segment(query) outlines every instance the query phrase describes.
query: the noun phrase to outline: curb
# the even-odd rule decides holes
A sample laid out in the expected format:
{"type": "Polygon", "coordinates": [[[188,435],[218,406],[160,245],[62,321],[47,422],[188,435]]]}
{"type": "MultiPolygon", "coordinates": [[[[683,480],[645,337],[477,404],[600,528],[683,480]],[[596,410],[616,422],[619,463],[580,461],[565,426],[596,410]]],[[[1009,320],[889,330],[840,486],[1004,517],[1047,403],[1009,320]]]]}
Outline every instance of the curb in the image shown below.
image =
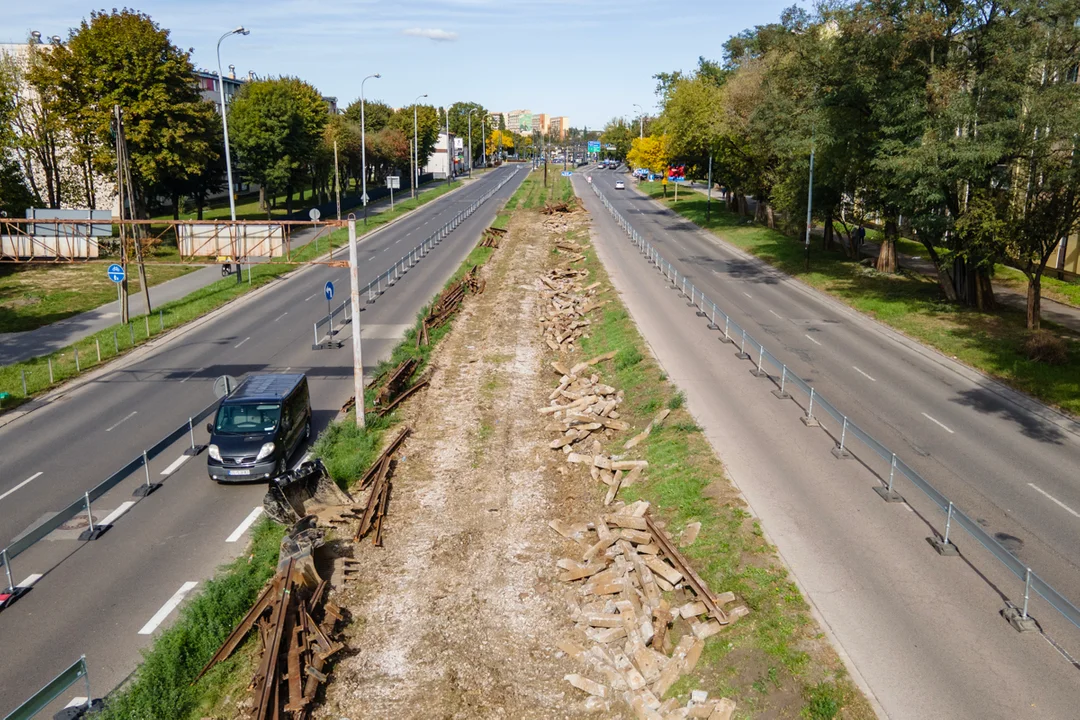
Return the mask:
{"type": "MultiPolygon", "coordinates": [[[[1080,437],[1080,420],[1063,411],[1054,408],[1023,392],[1012,388],[982,371],[961,362],[868,315],[861,313],[829,295],[788,274],[729,242],[723,238],[693,223],[693,229],[701,238],[722,246],[759,269],[770,273],[781,282],[814,299],[822,301],[835,311],[846,316],[853,321],[866,322],[869,329],[904,346],[943,368],[959,375],[982,388],[991,392],[1067,432],[1080,437]]],[[[667,216],[690,221],[634,187],[635,194],[666,210],[667,216]]]]}
{"type": "MultiPolygon", "coordinates": [[[[236,297],[208,313],[163,333],[127,353],[65,383],[41,396],[33,398],[18,409],[0,416],[0,430],[37,410],[46,407],[105,375],[127,367],[191,331],[199,328],[228,311],[242,307],[268,290],[310,268],[312,264],[307,264],[288,272],[260,287],[236,297]]],[[[358,238],[357,246],[397,224],[417,211],[430,206],[465,189],[474,183],[463,181],[460,186],[388,222],[358,238]]],[[[316,263],[329,258],[328,252],[313,259],[308,263],[316,263]]]]}

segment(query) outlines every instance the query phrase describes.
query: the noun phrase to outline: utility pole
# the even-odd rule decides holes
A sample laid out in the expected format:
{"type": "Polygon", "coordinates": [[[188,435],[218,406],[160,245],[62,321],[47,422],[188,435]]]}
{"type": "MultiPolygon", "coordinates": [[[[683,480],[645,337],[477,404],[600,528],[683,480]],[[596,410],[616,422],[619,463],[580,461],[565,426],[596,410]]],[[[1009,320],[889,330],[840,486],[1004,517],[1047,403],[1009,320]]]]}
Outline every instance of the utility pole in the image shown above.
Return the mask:
{"type": "MultiPolygon", "coordinates": [[[[126,139],[124,134],[121,110],[117,104],[116,108],[118,144],[120,151],[120,159],[119,166],[122,171],[122,183],[126,184],[126,195],[131,219],[135,221],[136,209],[134,191],[130,171],[130,162],[127,150],[126,139]]],[[[141,233],[138,226],[133,223],[132,233],[141,288],[143,292],[147,316],[152,310],[145,265],[142,253],[141,242],[141,233]]]]}
{"type": "Polygon", "coordinates": [[[482,116],[482,140],[484,159],[484,167],[487,168],[488,164],[488,160],[486,150],[486,118],[482,116]]]}
{"type": "Polygon", "coordinates": [[[341,217],[341,209],[340,186],[339,172],[338,151],[338,145],[336,137],[334,143],[335,180],[336,208],[336,213],[337,219],[340,223],[341,217]]]}
{"type": "Polygon", "coordinates": [[[805,251],[805,267],[808,272],[810,266],[810,246],[811,224],[812,202],[813,175],[814,167],[814,135],[812,131],[809,172],[808,195],[808,204],[806,220],[805,251]]]}
{"type": "Polygon", "coordinates": [[[122,167],[122,156],[120,148],[120,107],[115,104],[113,121],[115,134],[115,151],[117,162],[117,190],[120,218],[119,228],[121,261],[121,265],[124,269],[124,278],[118,285],[118,303],[120,304],[121,322],[126,325],[129,320],[129,305],[127,271],[127,242],[124,221],[124,210],[125,200],[122,167]]]}
{"type": "Polygon", "coordinates": [[[707,203],[707,209],[706,220],[709,224],[711,217],[711,205],[712,177],[712,155],[710,151],[708,163],[708,180],[707,203]]]}
{"type": "Polygon", "coordinates": [[[445,108],[446,130],[447,158],[447,172],[446,179],[448,188],[450,187],[451,179],[451,174],[452,160],[451,162],[452,146],[450,137],[449,122],[449,105],[445,108]]]}
{"type": "Polygon", "coordinates": [[[543,163],[544,173],[543,184],[546,189],[547,186],[547,164],[545,137],[541,132],[541,156],[543,163]]]}
{"type": "Polygon", "coordinates": [[[365,407],[362,356],[360,316],[361,310],[359,296],[357,250],[356,241],[356,223],[355,218],[351,213],[348,222],[349,244],[350,298],[352,325],[354,391],[357,427],[361,428],[365,427],[365,407]]]}

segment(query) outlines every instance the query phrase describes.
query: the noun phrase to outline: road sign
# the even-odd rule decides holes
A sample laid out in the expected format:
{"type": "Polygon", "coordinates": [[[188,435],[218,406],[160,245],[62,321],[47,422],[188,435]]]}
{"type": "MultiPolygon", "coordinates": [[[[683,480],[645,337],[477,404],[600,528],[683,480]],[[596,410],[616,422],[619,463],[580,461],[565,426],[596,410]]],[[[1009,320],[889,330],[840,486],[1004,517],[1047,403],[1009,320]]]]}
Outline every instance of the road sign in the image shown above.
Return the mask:
{"type": "Polygon", "coordinates": [[[324,295],[328,301],[333,299],[334,295],[334,286],[331,281],[327,281],[324,286],[324,295]]]}
{"type": "Polygon", "coordinates": [[[400,189],[400,176],[387,176],[386,180],[388,188],[395,190],[400,189]]]}
{"type": "Polygon", "coordinates": [[[369,197],[367,193],[365,191],[362,195],[362,203],[366,205],[369,201],[369,197]]]}
{"type": "Polygon", "coordinates": [[[312,208],[309,212],[309,217],[313,222],[317,222],[320,219],[321,215],[320,211],[316,208],[312,208]]]}
{"type": "Polygon", "coordinates": [[[561,172],[561,176],[567,177],[571,176],[574,172],[567,170],[565,170],[561,172]]]}
{"type": "Polygon", "coordinates": [[[214,383],[213,388],[214,396],[220,399],[227,396],[238,386],[239,382],[235,377],[227,375],[222,375],[217,378],[214,383]]]}
{"type": "Polygon", "coordinates": [[[655,174],[651,172],[648,175],[648,181],[652,182],[653,181],[655,180],[655,174]]]}
{"type": "Polygon", "coordinates": [[[590,153],[599,153],[601,150],[601,145],[600,141],[588,141],[587,146],[587,151],[590,153]]]}
{"type": "Polygon", "coordinates": [[[125,270],[120,264],[111,264],[107,269],[107,275],[109,279],[115,283],[122,283],[125,277],[125,270]]]}

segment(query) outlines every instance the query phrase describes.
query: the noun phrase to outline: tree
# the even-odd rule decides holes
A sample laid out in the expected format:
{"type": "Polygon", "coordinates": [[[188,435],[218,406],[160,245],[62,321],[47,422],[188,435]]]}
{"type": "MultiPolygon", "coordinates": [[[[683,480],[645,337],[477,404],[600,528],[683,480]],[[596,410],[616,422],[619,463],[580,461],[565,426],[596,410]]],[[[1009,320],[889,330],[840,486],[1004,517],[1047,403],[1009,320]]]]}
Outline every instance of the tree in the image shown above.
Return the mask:
{"type": "Polygon", "coordinates": [[[36,87],[51,90],[44,98],[49,111],[57,113],[76,148],[75,159],[86,168],[88,196],[94,196],[92,170],[111,176],[115,173],[112,134],[113,107],[118,105],[123,110],[137,214],[145,218],[147,202],[155,191],[178,179],[200,171],[206,160],[205,128],[206,106],[197,89],[189,56],[170,42],[168,31],[159,27],[149,16],[126,9],[109,13],[96,11],[69,35],[68,41],[43,54],[39,67],[31,66],[29,78],[36,87]]]}
{"type": "Polygon", "coordinates": [[[470,159],[470,165],[476,161],[478,154],[482,153],[483,128],[481,126],[481,119],[488,115],[488,111],[479,103],[471,102],[456,102],[449,108],[451,132],[462,138],[465,143],[469,143],[469,115],[472,110],[472,121],[473,127],[471,152],[467,153],[470,159]]]}
{"type": "Polygon", "coordinates": [[[0,215],[8,217],[22,217],[26,209],[35,205],[36,198],[25,182],[19,165],[0,152],[0,215]]]}
{"type": "MultiPolygon", "coordinates": [[[[378,132],[389,125],[394,114],[393,108],[384,102],[373,100],[365,100],[364,108],[365,131],[369,133],[378,132]]],[[[359,98],[348,105],[343,114],[359,127],[361,116],[361,102],[359,98]]]]}
{"type": "Polygon", "coordinates": [[[613,155],[616,160],[624,160],[629,152],[634,135],[625,121],[621,118],[614,118],[606,124],[601,136],[601,141],[606,145],[614,145],[615,149],[613,155]]]}
{"type": "MultiPolygon", "coordinates": [[[[433,153],[439,134],[444,127],[440,121],[440,114],[434,106],[428,105],[415,105],[417,139],[419,148],[417,153],[420,169],[424,167],[433,153]]],[[[405,137],[407,142],[413,141],[414,133],[414,105],[400,108],[391,119],[390,126],[399,129],[405,137]]]]}
{"type": "Polygon", "coordinates": [[[665,173],[671,161],[668,135],[651,135],[643,138],[633,138],[631,149],[627,155],[627,163],[634,168],[645,168],[654,173],[665,173]]]}
{"type": "Polygon", "coordinates": [[[328,119],[325,102],[312,86],[296,78],[283,77],[245,83],[233,99],[229,109],[230,139],[236,149],[236,155],[247,176],[260,185],[260,200],[269,217],[270,208],[266,196],[273,197],[282,190],[286,191],[287,212],[291,214],[293,189],[299,187],[318,148],[328,119]]]}

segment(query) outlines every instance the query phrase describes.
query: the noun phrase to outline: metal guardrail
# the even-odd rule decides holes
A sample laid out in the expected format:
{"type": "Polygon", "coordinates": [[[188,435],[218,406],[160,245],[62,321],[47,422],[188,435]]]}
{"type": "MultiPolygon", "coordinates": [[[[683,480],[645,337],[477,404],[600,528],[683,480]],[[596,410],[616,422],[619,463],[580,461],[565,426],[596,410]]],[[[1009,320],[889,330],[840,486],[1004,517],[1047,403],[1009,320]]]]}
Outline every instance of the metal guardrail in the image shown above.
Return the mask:
{"type": "Polygon", "coordinates": [[[95,701],[91,693],[87,666],[84,655],[17,708],[5,716],[4,720],[30,720],[59,697],[68,688],[81,679],[85,680],[86,690],[86,703],[81,709],[100,708],[100,700],[95,701]]]}
{"type": "Polygon", "coordinates": [[[4,569],[9,593],[15,594],[17,589],[13,582],[10,561],[80,513],[86,512],[89,519],[87,540],[95,539],[101,532],[101,526],[95,527],[92,514],[92,502],[98,499],[140,467],[145,468],[145,484],[135,491],[137,496],[147,495],[160,485],[151,482],[149,462],[178,440],[186,435],[190,436],[190,455],[195,450],[194,431],[195,424],[201,421],[214,412],[219,401],[216,400],[183,424],[89,490],[66,507],[0,551],[0,564],[4,569]]]}
{"type": "Polygon", "coordinates": [[[945,530],[937,545],[939,552],[955,550],[948,539],[952,524],[956,523],[975,539],[1010,571],[1024,582],[1024,604],[1019,616],[1024,622],[1028,620],[1028,600],[1032,588],[1068,621],[1080,629],[1080,609],[1035,573],[896,454],[860,427],[778,359],[683,275],[616,210],[595,184],[589,185],[637,248],[665,279],[697,308],[698,315],[709,318],[709,328],[723,333],[722,340],[739,345],[741,357],[755,363],[754,374],[761,376],[767,374],[766,365],[779,373],[780,388],[773,393],[781,399],[788,399],[792,388],[804,394],[809,400],[803,422],[811,426],[819,425],[814,410],[822,410],[840,426],[840,441],[832,453],[838,457],[847,457],[852,440],[857,440],[888,464],[888,480],[886,485],[875,489],[887,501],[903,500],[894,490],[894,483],[898,475],[908,480],[946,514],[945,530]]]}
{"type": "MultiPolygon", "coordinates": [[[[458,213],[449,221],[400,258],[397,262],[359,291],[361,295],[367,295],[366,304],[372,304],[401,278],[455,229],[514,178],[521,168],[516,168],[495,187],[485,193],[466,208],[458,213]]],[[[335,316],[344,313],[343,323],[351,320],[348,316],[350,302],[347,298],[341,305],[333,309],[324,317],[313,324],[313,350],[322,347],[319,331],[320,327],[329,324],[327,342],[335,333],[333,324],[335,316]]]]}

